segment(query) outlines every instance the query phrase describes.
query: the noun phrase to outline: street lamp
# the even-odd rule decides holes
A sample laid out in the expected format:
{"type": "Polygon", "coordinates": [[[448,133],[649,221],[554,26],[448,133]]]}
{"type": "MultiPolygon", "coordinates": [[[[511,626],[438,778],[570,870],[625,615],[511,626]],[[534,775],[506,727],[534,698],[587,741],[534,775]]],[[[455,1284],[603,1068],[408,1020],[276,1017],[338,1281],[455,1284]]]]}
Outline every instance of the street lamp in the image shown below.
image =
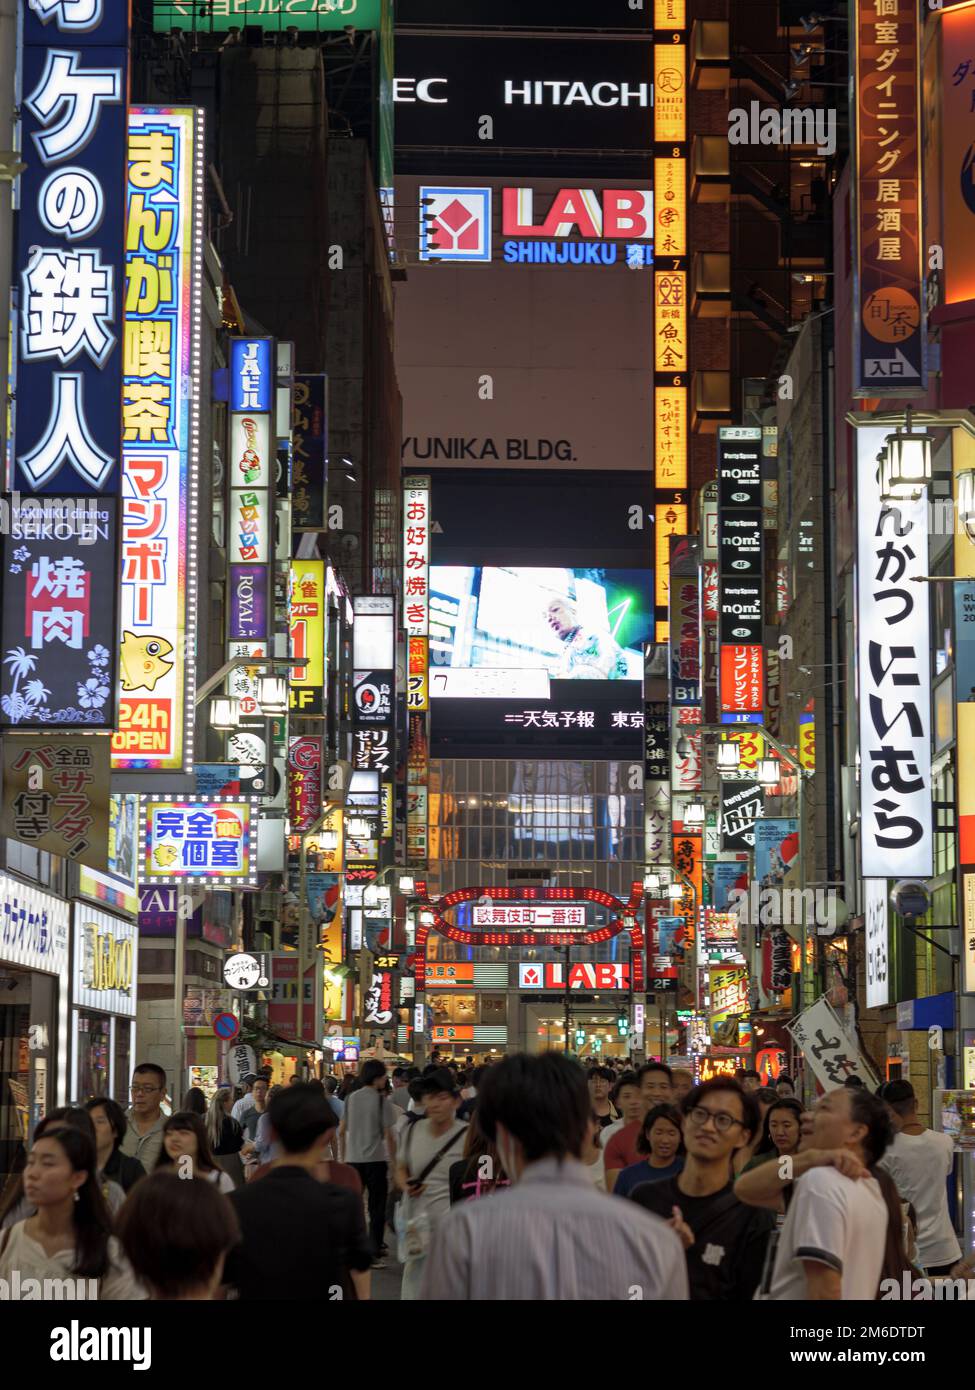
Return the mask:
{"type": "Polygon", "coordinates": [[[932,477],[932,444],[930,435],[911,432],[911,407],[906,407],[905,428],[887,436],[884,447],[879,456],[881,497],[885,500],[916,500],[932,477]]]}
{"type": "Polygon", "coordinates": [[[966,470],[957,474],[958,492],[957,502],[959,518],[971,543],[975,544],[975,470],[966,470]]]}
{"type": "Polygon", "coordinates": [[[669,884],[667,888],[667,896],[672,900],[676,901],[681,899],[684,895],[684,886],[681,882],[675,881],[669,884]]]}
{"type": "Polygon", "coordinates": [[[727,740],[718,743],[716,762],[719,773],[723,773],[736,771],[740,768],[741,754],[740,744],[735,740],[727,740]]]}
{"type": "Polygon", "coordinates": [[[398,880],[398,891],[402,894],[409,896],[415,892],[415,879],[412,875],[406,874],[401,874],[398,880]]]}
{"type": "Polygon", "coordinates": [[[768,758],[762,758],[758,764],[757,775],[759,783],[767,789],[777,785],[780,779],[780,764],[776,759],[768,758]]]}
{"type": "Polygon", "coordinates": [[[685,826],[704,826],[706,818],[706,809],[703,803],[699,802],[692,802],[685,807],[683,815],[683,822],[685,826]]]}
{"type": "Polygon", "coordinates": [[[264,715],[282,715],[288,712],[288,684],[286,679],[280,676],[270,675],[259,677],[258,682],[258,701],[264,715]]]}
{"type": "Polygon", "coordinates": [[[654,872],[645,874],[643,882],[644,890],[648,892],[659,890],[661,886],[661,880],[659,874],[654,872]]]}
{"type": "Polygon", "coordinates": [[[225,696],[212,699],[210,709],[210,724],[215,730],[224,731],[232,731],[239,726],[239,701],[237,697],[229,697],[225,696]]]}

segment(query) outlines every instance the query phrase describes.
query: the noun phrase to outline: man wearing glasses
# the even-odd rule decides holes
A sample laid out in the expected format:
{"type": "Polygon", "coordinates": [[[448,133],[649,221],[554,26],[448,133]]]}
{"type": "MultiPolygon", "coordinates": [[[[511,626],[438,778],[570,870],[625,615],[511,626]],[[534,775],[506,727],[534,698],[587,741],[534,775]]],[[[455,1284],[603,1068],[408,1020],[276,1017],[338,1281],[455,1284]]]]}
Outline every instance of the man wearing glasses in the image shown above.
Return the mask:
{"type": "Polygon", "coordinates": [[[127,1113],[127,1130],[121,1147],[122,1154],[139,1159],[147,1174],[153,1171],[162,1148],[165,1119],[161,1109],[166,1090],[166,1074],[162,1068],[152,1063],[143,1063],[135,1068],[130,1089],[131,1106],[127,1113]]]}
{"type": "Polygon", "coordinates": [[[760,1122],[757,1101],[734,1079],[717,1078],[693,1088],[682,1102],[685,1167],[677,1177],[638,1185],[628,1196],[634,1201],[667,1220],[683,1242],[686,1252],[690,1299],[710,1302],[751,1300],[760,1281],[769,1238],[776,1222],[771,1212],[745,1206],[734,1196],[732,1158],[736,1151],[748,1145],[760,1122]]]}

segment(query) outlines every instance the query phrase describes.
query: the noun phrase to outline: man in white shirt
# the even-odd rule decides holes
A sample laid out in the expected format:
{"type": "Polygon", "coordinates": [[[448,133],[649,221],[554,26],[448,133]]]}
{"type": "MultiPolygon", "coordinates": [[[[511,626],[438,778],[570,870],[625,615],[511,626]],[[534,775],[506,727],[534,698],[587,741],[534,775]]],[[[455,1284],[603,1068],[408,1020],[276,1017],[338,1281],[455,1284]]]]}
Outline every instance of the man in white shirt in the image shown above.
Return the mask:
{"type": "Polygon", "coordinates": [[[749,1204],[782,1210],[785,1190],[792,1186],[791,1200],[775,1252],[774,1264],[758,1295],[779,1301],[802,1300],[876,1300],[883,1268],[889,1217],[887,1204],[877,1181],[870,1171],[883,1157],[893,1135],[886,1107],[866,1090],[841,1087],[825,1094],[816,1105],[808,1148],[791,1157],[791,1163],[769,1162],[739,1176],[735,1186],[736,1197],[749,1204]]]}
{"type": "Polygon", "coordinates": [[[878,1093],[890,1114],[896,1136],[882,1159],[882,1165],[895,1182],[902,1200],[913,1205],[917,1220],[917,1259],[929,1276],[948,1275],[962,1253],[948,1211],[946,1180],[952,1170],[954,1159],[953,1143],[950,1136],[928,1129],[918,1121],[916,1095],[909,1080],[893,1080],[883,1084],[878,1093]]]}
{"type": "Polygon", "coordinates": [[[253,1092],[254,1083],[260,1080],[257,1074],[249,1073],[243,1079],[245,1090],[244,1095],[233,1104],[231,1112],[232,1117],[242,1124],[247,1113],[255,1107],[256,1102],[253,1092]]]}

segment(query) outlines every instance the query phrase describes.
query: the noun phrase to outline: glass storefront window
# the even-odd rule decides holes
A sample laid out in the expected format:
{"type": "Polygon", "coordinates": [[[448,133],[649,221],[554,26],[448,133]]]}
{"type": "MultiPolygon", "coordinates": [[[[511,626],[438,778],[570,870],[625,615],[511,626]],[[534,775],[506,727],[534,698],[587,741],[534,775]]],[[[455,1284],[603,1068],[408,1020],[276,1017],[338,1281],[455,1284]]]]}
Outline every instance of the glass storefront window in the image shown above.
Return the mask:
{"type": "Polygon", "coordinates": [[[0,1194],[10,1175],[17,1170],[30,1126],[30,1063],[29,1036],[31,992],[31,976],[26,972],[0,964],[0,1194]]]}
{"type": "Polygon", "coordinates": [[[82,1102],[92,1096],[108,1094],[110,1061],[110,1030],[111,1020],[108,1015],[80,1010],[76,1011],[76,1045],[78,1049],[78,1093],[76,1099],[82,1102]]]}
{"type": "Polygon", "coordinates": [[[129,1083],[133,1064],[131,1038],[132,1024],[130,1020],[117,1018],[115,1024],[114,1092],[114,1098],[126,1109],[129,1103],[129,1083]]]}

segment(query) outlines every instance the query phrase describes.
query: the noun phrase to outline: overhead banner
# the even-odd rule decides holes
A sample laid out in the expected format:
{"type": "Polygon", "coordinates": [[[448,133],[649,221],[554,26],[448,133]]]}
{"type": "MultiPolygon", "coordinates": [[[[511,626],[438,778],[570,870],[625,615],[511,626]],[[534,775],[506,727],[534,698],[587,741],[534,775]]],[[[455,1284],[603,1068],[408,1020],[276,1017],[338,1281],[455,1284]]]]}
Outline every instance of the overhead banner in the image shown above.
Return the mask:
{"type": "MultiPolygon", "coordinates": [[[[23,169],[18,182],[15,284],[16,369],[12,487],[28,493],[118,494],[121,444],[123,252],[129,29],[129,6],[118,0],[22,0],[21,10],[22,68],[17,96],[23,169]]],[[[12,51],[3,54],[6,65],[16,62],[12,51]]]]}
{"type": "MultiPolygon", "coordinates": [[[[923,395],[926,388],[923,243],[921,233],[920,24],[918,0],[857,0],[853,23],[855,87],[853,109],[855,123],[854,396],[867,397],[923,395]]],[[[963,131],[968,118],[967,110],[958,130],[963,131]]]]}
{"type": "Polygon", "coordinates": [[[3,777],[0,834],[43,851],[105,871],[110,870],[109,756],[108,737],[49,737],[41,735],[3,738],[3,777]]]}
{"type": "Polygon", "coordinates": [[[887,430],[872,427],[857,429],[857,504],[858,520],[857,607],[860,744],[861,872],[865,878],[929,878],[933,872],[933,849],[930,735],[932,678],[929,639],[929,585],[912,581],[928,574],[928,500],[881,502],[877,477],[877,454],[884,446],[887,430]]]}
{"type": "Polygon", "coordinates": [[[108,731],[115,727],[114,657],[117,649],[117,497],[98,498],[95,512],[80,522],[82,502],[77,500],[68,514],[73,520],[63,540],[49,534],[38,540],[3,536],[2,659],[0,663],[0,726],[29,729],[48,726],[108,731]],[[90,520],[95,527],[95,541],[83,530],[90,520]]]}
{"type": "Polygon", "coordinates": [[[873,1094],[878,1083],[876,1076],[863,1058],[856,1043],[850,1039],[826,998],[822,998],[786,1026],[818,1081],[827,1090],[843,1085],[848,1077],[856,1077],[873,1094]]]}
{"type": "Polygon", "coordinates": [[[190,770],[193,757],[196,585],[191,579],[190,550],[196,542],[196,513],[199,460],[199,308],[193,292],[201,277],[204,167],[203,112],[194,110],[134,107],[129,114],[125,324],[123,371],[122,550],[118,727],[112,741],[113,769],[164,772],[190,770]]]}

